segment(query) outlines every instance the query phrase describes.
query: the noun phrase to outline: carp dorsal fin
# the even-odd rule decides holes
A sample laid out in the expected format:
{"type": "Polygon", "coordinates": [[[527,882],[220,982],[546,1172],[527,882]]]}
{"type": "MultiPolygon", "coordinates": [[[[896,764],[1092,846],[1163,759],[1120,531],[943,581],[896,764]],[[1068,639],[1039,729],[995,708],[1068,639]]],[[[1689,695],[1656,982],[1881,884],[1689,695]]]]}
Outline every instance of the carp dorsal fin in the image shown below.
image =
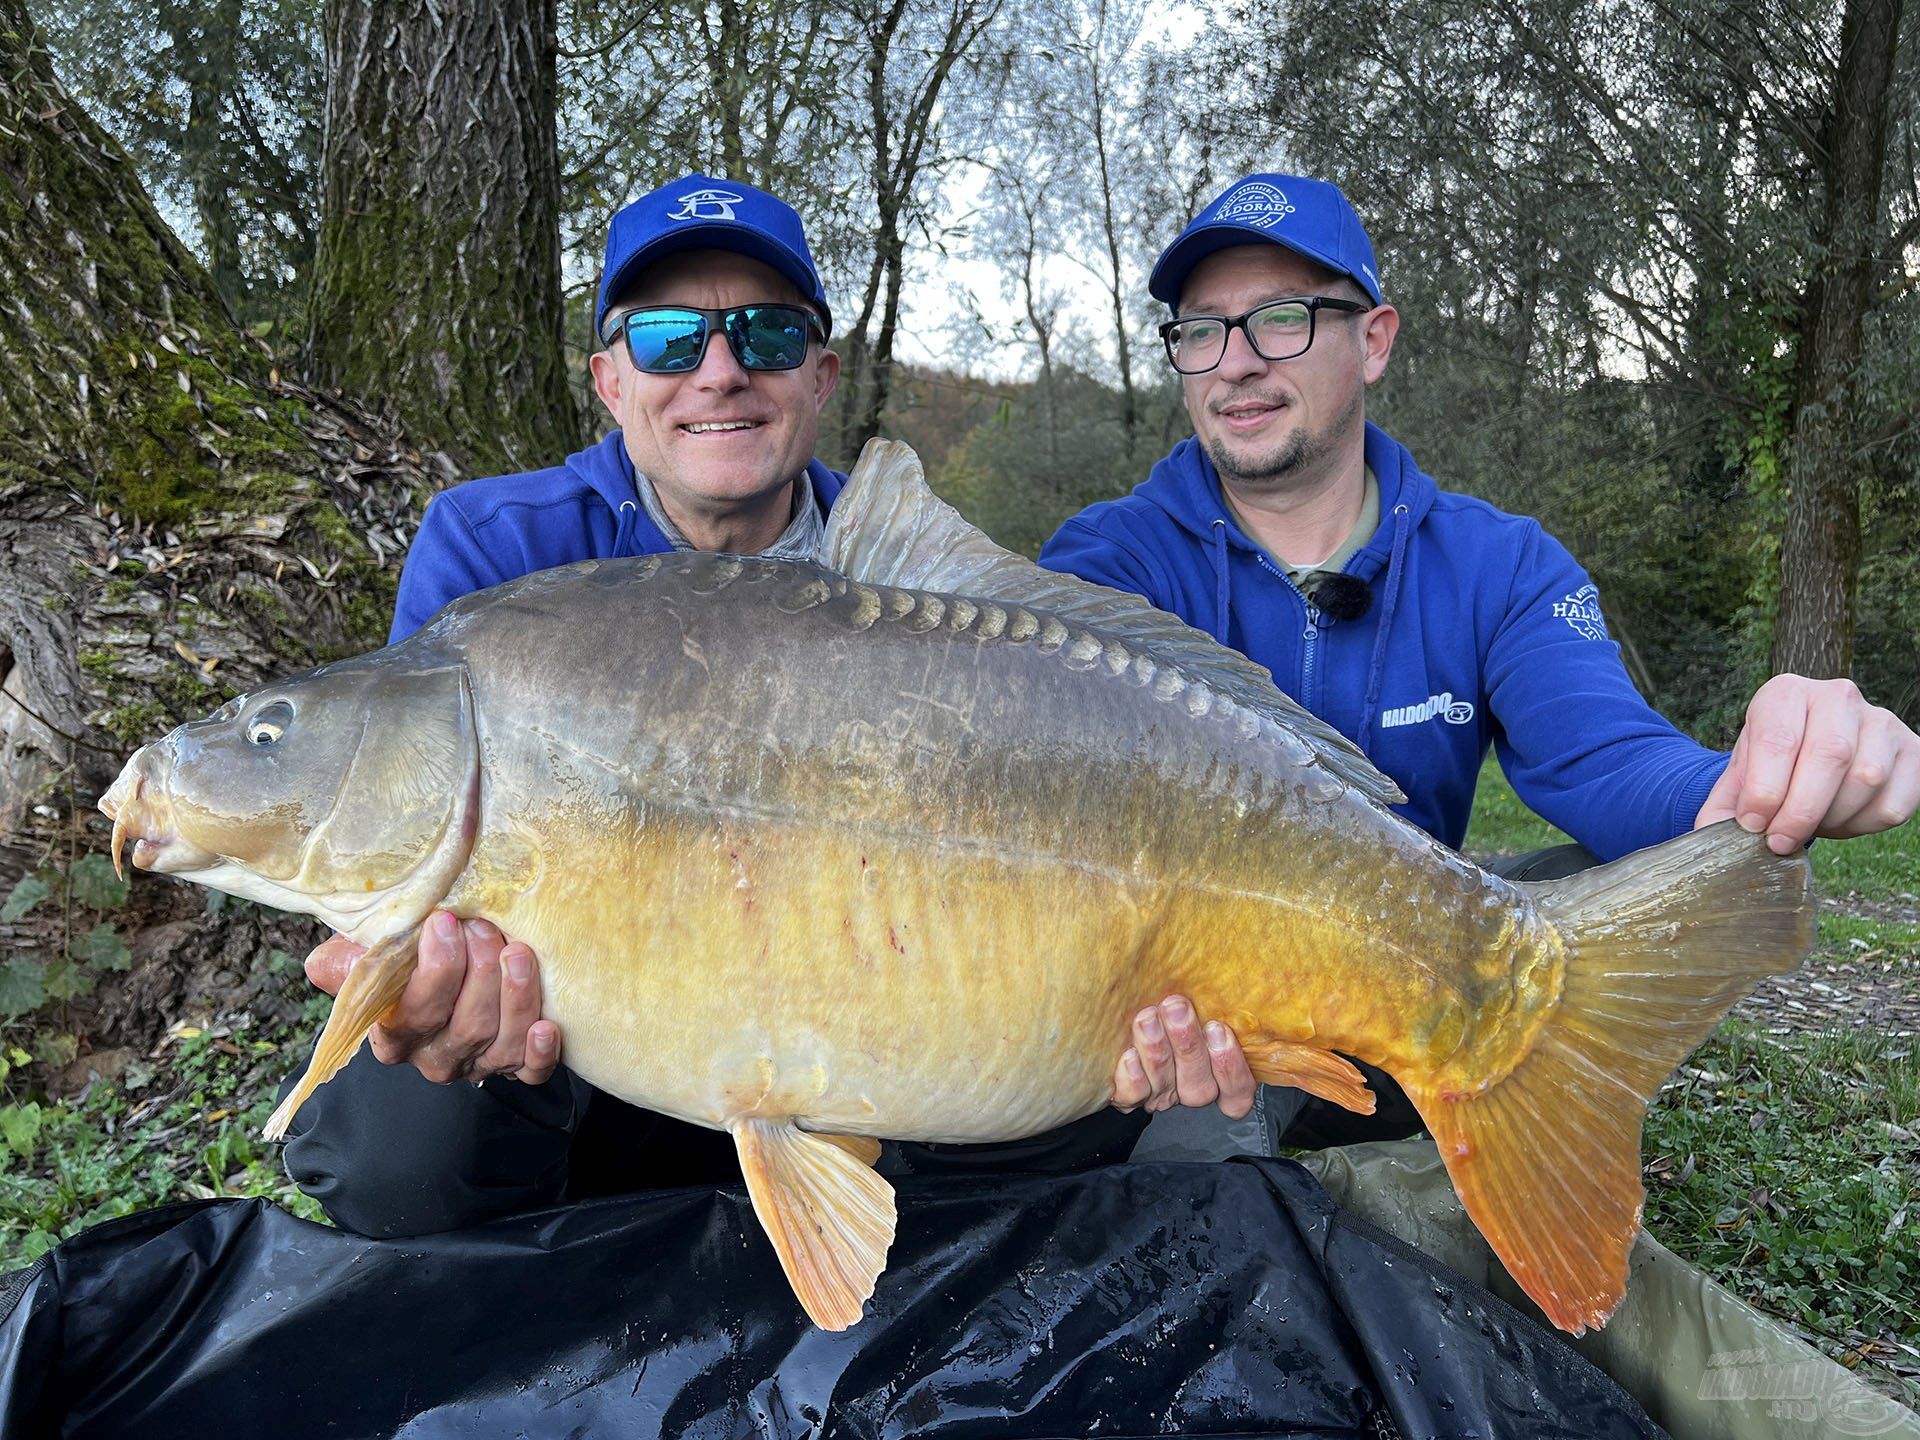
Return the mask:
{"type": "Polygon", "coordinates": [[[1029,607],[1141,647],[1159,664],[1171,665],[1304,742],[1320,765],[1350,787],[1384,804],[1399,803],[1406,798],[1394,781],[1378,770],[1346,737],[1278,690],[1266,669],[1140,597],[1049,570],[996,544],[928,488],[918,456],[904,443],[876,438],[868,442],[831,511],[821,549],[821,563],[848,578],[870,584],[924,590],[1029,607]]]}

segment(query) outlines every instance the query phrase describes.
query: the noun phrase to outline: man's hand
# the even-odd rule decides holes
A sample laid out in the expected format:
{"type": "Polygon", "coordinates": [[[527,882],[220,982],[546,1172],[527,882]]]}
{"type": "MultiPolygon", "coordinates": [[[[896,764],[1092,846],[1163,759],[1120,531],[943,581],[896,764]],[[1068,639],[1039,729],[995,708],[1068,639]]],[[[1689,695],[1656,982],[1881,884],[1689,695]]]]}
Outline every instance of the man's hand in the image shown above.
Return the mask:
{"type": "Polygon", "coordinates": [[[1125,1113],[1143,1106],[1152,1113],[1180,1105],[1198,1107],[1216,1104],[1230,1120],[1247,1116],[1254,1103],[1257,1087],[1236,1037],[1228,1026],[1215,1021],[1202,1026],[1188,998],[1174,994],[1137,1014],[1133,1023],[1133,1046],[1123,1054],[1114,1074],[1112,1104],[1125,1113]]]}
{"type": "MultiPolygon", "coordinates": [[[[537,962],[529,946],[507,941],[497,928],[483,919],[463,923],[446,912],[435,912],[420,932],[418,965],[389,1020],[369,1032],[374,1055],[385,1064],[412,1063],[430,1082],[445,1083],[464,1078],[477,1083],[491,1075],[511,1075],[528,1084],[544,1084],[559,1063],[560,1037],[556,1024],[540,1018],[541,998],[537,962]]],[[[305,960],[306,975],[319,989],[336,996],[352,965],[365,953],[365,948],[338,934],[316,948],[305,960]]]]}
{"type": "Polygon", "coordinates": [[[1883,831],[1907,821],[1920,803],[1920,738],[1885,708],[1869,705],[1850,679],[1816,680],[1780,674],[1761,687],[1750,704],[1730,762],[1699,812],[1694,828],[1734,817],[1747,831],[1767,833],[1771,850],[1785,855],[1814,837],[1846,838],[1883,831]]]}

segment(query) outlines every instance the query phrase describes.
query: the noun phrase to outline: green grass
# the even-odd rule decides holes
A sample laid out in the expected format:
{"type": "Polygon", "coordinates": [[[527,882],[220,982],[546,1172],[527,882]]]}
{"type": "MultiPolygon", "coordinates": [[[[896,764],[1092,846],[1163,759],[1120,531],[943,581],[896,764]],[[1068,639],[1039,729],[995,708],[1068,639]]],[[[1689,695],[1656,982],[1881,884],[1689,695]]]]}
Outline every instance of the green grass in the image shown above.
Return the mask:
{"type": "Polygon", "coordinates": [[[1751,1303],[1792,1321],[1845,1361],[1888,1356],[1888,1341],[1920,1347],[1920,1314],[1911,1301],[1920,1288],[1920,1069],[1914,1058],[1920,1039],[1859,1032],[1773,1036],[1735,1019],[1691,1058],[1650,1109],[1643,1146],[1648,1172],[1647,1227],[1665,1243],[1751,1303]]]}
{"type": "MultiPolygon", "coordinates": [[[[152,1060],[134,1061],[116,1081],[95,1081],[83,1096],[67,1102],[19,1095],[0,1109],[0,1271],[25,1265],[58,1241],[111,1218],[178,1200],[219,1196],[265,1196],[310,1219],[322,1219],[317,1205],[293,1188],[280,1164],[279,1147],[258,1138],[287,1067],[288,1036],[262,1036],[243,1018],[229,1030],[203,1032],[187,1026],[152,1060]]],[[[321,995],[305,1020],[314,1021],[328,1002],[321,995]]]]}
{"type": "Polygon", "coordinates": [[[1821,841],[1812,847],[1815,878],[1822,895],[1831,896],[1853,893],[1870,901],[1920,905],[1920,824],[1910,822],[1889,832],[1842,841],[1821,841]]]}

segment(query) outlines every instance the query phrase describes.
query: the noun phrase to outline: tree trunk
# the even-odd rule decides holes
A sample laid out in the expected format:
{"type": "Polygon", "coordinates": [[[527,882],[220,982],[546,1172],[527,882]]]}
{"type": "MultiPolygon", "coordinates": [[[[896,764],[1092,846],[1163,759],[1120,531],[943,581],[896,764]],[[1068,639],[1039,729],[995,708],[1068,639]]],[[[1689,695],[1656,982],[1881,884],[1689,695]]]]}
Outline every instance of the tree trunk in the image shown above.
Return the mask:
{"type": "MultiPolygon", "coordinates": [[[[79,857],[105,847],[104,821],[91,808],[133,747],[265,680],[381,643],[399,557],[432,481],[389,431],[351,407],[278,382],[262,349],[235,330],[208,276],[160,219],[119,147],[60,89],[20,0],[0,0],[0,295],[0,648],[0,895],[29,873],[57,893],[79,857]]],[[[313,927],[243,906],[203,918],[204,896],[187,886],[154,881],[135,888],[131,914],[115,914],[135,962],[131,973],[88,975],[73,958],[75,927],[100,918],[49,904],[12,924],[0,970],[0,1024],[37,988],[71,998],[79,1026],[112,1043],[152,1044],[182,995],[242,986],[263,943],[293,948],[313,927]],[[240,967],[221,982],[212,964],[240,967]]]]}
{"type": "Polygon", "coordinates": [[[581,440],[562,347],[556,95],[556,0],[496,0],[444,7],[429,0],[327,0],[325,19],[329,73],[327,135],[322,166],[323,218],[311,315],[311,364],[316,381],[388,406],[415,439],[441,447],[464,471],[489,472],[554,462],[581,440]]]}
{"type": "Polygon", "coordinates": [[[1773,668],[1825,679],[1850,671],[1861,548],[1859,436],[1855,432],[1853,386],[1862,356],[1865,319],[1876,301],[1881,199],[1891,90],[1902,0],[1848,0],[1842,22],[1840,59],[1827,132],[1825,203],[1818,267],[1804,307],[1793,392],[1787,460],[1788,514],[1781,550],[1780,592],[1771,659],[1773,668]]]}

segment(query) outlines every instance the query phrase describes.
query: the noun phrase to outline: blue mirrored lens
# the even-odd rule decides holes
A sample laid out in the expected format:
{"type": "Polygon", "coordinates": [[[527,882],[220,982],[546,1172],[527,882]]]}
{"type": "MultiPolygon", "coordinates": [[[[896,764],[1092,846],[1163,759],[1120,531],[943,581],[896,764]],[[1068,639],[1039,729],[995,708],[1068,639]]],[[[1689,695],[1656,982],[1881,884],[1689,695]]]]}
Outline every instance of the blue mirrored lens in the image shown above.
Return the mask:
{"type": "Polygon", "coordinates": [[[651,309],[630,314],[625,320],[625,332],[631,360],[639,370],[655,373],[678,373],[697,369],[703,356],[708,332],[707,318],[694,310],[651,309]]]}
{"type": "Polygon", "coordinates": [[[731,311],[727,315],[729,340],[740,363],[747,369],[778,370],[795,368],[805,359],[808,341],[808,313],[790,306],[750,306],[731,311]]]}

